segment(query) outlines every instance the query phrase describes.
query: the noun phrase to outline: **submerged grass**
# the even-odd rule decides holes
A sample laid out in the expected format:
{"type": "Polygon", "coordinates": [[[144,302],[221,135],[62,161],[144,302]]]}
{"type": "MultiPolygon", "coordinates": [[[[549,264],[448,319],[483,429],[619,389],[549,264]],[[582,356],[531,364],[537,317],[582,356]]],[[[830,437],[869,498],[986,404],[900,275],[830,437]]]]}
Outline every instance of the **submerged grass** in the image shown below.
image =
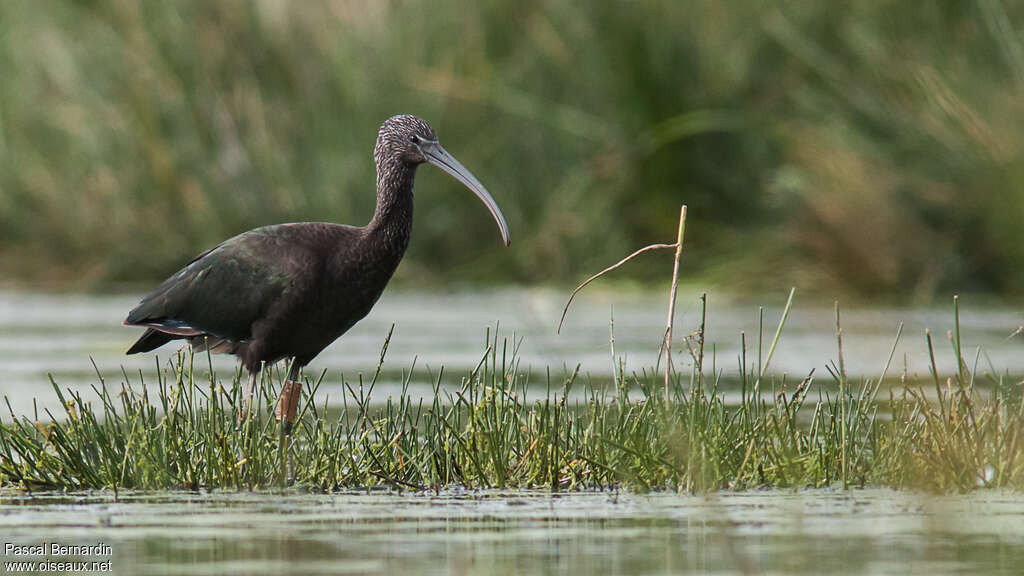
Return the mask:
{"type": "Polygon", "coordinates": [[[946,379],[938,375],[930,333],[931,373],[928,382],[916,382],[903,373],[895,384],[887,377],[893,354],[888,355],[878,378],[854,382],[846,376],[838,305],[836,309],[838,359],[826,365],[830,377],[821,383],[812,372],[796,383],[766,374],[786,317],[785,313],[763,359],[759,340],[757,358],[739,357],[740,401],[727,403],[722,371],[711,353],[706,363],[704,326],[685,341],[689,371],[673,371],[667,398],[658,369],[631,373],[618,361],[613,387],[598,387],[575,372],[534,385],[516,361],[519,341],[492,336],[478,366],[452,390],[442,386],[443,373],[434,378],[432,401],[415,400],[408,391],[413,372],[403,377],[402,393],[383,404],[370,404],[388,345],[372,378],[345,384],[345,409],[328,420],[328,407],[313,400],[325,377],[307,381],[305,399],[291,440],[284,442],[273,412],[281,376],[266,375],[245,424],[237,426],[242,387],[238,375],[227,385],[193,367],[193,356],[180,355],[152,381],[125,379],[115,390],[100,378],[95,402],[53,383],[65,413],[0,418],[0,486],[34,489],[252,489],[282,485],[287,451],[291,456],[296,484],[316,490],[386,486],[405,489],[547,487],[553,490],[609,489],[702,491],[733,488],[873,485],[961,492],[979,487],[1024,488],[1024,407],[1017,384],[991,370],[979,370],[980,350],[969,368],[960,344],[958,310],[949,337],[960,370],[946,379]],[[888,391],[886,409],[878,398],[884,382],[888,391]]]}

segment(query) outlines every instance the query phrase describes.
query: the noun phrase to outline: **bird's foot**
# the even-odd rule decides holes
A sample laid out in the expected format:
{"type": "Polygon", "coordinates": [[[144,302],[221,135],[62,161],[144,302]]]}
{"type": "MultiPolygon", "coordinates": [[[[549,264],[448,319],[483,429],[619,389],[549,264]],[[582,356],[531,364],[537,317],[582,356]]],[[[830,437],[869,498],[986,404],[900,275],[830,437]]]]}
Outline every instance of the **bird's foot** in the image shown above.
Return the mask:
{"type": "Polygon", "coordinates": [[[279,438],[278,454],[279,456],[279,481],[282,488],[293,485],[295,478],[293,462],[290,444],[290,436],[282,429],[279,438]]]}

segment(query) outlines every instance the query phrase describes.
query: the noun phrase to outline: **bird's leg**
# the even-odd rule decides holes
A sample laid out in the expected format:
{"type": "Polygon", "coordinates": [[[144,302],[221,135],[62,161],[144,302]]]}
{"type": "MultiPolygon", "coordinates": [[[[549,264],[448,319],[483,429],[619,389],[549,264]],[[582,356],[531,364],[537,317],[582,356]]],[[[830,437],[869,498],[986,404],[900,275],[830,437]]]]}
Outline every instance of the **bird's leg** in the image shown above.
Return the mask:
{"type": "Polygon", "coordinates": [[[302,391],[302,387],[299,377],[299,368],[297,364],[293,362],[281,393],[275,414],[278,421],[283,423],[285,434],[290,434],[297,416],[298,407],[302,391]]]}
{"type": "Polygon", "coordinates": [[[250,371],[249,374],[246,393],[237,416],[237,422],[239,429],[245,423],[252,408],[252,402],[255,388],[258,377],[258,371],[250,371]]]}
{"type": "Polygon", "coordinates": [[[255,386],[259,375],[259,371],[250,369],[248,379],[247,390],[237,413],[237,423],[236,428],[238,440],[237,457],[239,462],[245,461],[245,452],[244,447],[245,441],[244,426],[252,409],[252,405],[255,386]]]}
{"type": "Polygon", "coordinates": [[[275,415],[278,421],[283,422],[279,447],[279,451],[284,461],[281,480],[282,485],[291,485],[294,481],[294,471],[292,457],[289,447],[290,434],[297,416],[298,406],[302,391],[298,364],[293,360],[278,403],[275,415]]]}

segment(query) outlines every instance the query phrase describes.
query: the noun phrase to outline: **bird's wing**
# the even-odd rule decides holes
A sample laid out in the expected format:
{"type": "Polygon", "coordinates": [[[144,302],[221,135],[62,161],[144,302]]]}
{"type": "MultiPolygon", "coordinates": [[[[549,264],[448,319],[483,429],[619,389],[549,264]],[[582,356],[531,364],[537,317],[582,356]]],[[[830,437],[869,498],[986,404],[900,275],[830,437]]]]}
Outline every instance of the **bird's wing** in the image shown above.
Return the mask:
{"type": "Polygon", "coordinates": [[[312,283],[318,266],[315,242],[309,241],[316,229],[300,225],[278,225],[253,230],[232,238],[196,258],[184,268],[163,282],[131,311],[125,321],[126,325],[144,325],[169,334],[186,337],[204,335],[240,342],[250,339],[252,323],[265,316],[268,310],[287,292],[312,283]]]}

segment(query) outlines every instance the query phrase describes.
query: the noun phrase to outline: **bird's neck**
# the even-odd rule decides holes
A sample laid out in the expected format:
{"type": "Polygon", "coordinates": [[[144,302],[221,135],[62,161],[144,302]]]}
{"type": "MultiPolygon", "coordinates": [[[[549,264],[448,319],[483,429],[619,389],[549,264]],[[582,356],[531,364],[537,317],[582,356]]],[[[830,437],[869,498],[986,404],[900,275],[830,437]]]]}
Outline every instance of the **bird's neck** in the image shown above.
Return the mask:
{"type": "Polygon", "coordinates": [[[388,161],[377,165],[377,196],[375,212],[373,218],[367,227],[369,234],[378,245],[386,248],[400,259],[408,244],[411,233],[413,213],[413,189],[416,167],[400,161],[388,161]]]}

